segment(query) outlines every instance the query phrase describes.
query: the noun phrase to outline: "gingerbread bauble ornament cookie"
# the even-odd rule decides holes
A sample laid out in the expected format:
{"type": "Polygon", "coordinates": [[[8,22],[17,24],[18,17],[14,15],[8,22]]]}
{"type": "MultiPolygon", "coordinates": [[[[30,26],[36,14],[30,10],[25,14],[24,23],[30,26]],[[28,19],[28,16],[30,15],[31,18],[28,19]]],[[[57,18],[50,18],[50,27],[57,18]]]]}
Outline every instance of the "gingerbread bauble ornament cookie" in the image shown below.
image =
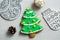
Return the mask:
{"type": "Polygon", "coordinates": [[[34,2],[35,6],[40,8],[41,7],[44,5],[44,0],[34,0],[34,2]]]}
{"type": "MultiPolygon", "coordinates": [[[[15,20],[17,18],[18,18],[21,12],[21,5],[20,5],[20,0],[9,0],[9,1],[7,0],[8,2],[4,2],[2,3],[3,6],[2,7],[4,8],[2,9],[3,11],[2,12],[0,12],[1,13],[1,16],[3,19],[5,19],[5,20],[9,20],[9,21],[15,20]],[[3,3],[7,3],[3,5],[3,3]],[[4,11],[4,9],[8,9],[4,11]],[[6,8],[5,5],[6,5],[6,8]],[[8,4],[9,3],[9,5],[8,4]],[[9,6],[9,7],[8,6],[9,6]]],[[[0,9],[0,11],[2,10],[0,9]]],[[[4,1],[4,0],[3,0],[4,1]]]]}
{"type": "Polygon", "coordinates": [[[16,8],[14,8],[10,7],[7,11],[3,12],[2,11],[1,17],[7,20],[11,21],[16,19],[16,17],[17,19],[20,14],[20,12],[19,8],[14,7],[16,8]]]}

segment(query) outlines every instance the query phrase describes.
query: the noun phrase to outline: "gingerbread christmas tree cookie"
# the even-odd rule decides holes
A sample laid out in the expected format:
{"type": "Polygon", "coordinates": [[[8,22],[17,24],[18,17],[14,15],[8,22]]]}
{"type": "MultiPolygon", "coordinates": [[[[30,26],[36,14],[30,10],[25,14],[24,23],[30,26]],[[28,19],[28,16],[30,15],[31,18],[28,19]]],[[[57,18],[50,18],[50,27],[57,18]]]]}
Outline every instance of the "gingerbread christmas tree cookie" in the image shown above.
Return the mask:
{"type": "Polygon", "coordinates": [[[26,34],[30,34],[28,35],[32,38],[35,37],[36,33],[42,30],[44,28],[42,26],[38,24],[38,23],[42,20],[36,17],[36,12],[35,12],[31,9],[30,8],[26,8],[25,13],[24,11],[23,19],[21,21],[22,28],[21,29],[21,33],[26,34]]]}

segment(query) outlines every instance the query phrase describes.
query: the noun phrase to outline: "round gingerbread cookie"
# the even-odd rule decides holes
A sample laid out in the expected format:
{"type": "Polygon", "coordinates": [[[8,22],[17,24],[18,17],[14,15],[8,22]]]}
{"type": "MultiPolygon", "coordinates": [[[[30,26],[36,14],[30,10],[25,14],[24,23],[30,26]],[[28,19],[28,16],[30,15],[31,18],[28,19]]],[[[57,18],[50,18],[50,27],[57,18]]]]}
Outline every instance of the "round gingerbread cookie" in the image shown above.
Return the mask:
{"type": "Polygon", "coordinates": [[[20,16],[21,11],[21,7],[20,2],[22,0],[3,0],[0,5],[0,11],[1,17],[7,20],[13,20],[17,18],[18,18],[19,14],[20,16]]]}
{"type": "Polygon", "coordinates": [[[9,8],[8,9],[8,10],[4,12],[2,12],[1,17],[7,20],[13,20],[17,18],[18,18],[18,17],[20,14],[21,9],[17,7],[13,7],[15,8],[11,7],[9,8]]]}

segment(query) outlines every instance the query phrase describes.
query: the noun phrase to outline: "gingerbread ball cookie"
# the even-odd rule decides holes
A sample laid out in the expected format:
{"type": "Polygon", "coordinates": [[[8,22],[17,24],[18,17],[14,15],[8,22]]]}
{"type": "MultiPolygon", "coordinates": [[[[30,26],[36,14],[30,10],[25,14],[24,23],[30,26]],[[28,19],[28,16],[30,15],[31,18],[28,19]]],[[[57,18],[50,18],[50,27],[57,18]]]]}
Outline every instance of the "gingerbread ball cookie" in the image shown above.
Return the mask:
{"type": "Polygon", "coordinates": [[[44,2],[44,0],[34,0],[34,2],[35,6],[40,8],[41,7],[43,6],[44,2]]]}
{"type": "Polygon", "coordinates": [[[21,10],[20,0],[3,0],[3,1],[0,5],[0,13],[2,14],[0,14],[2,18],[6,20],[11,21],[16,19],[20,16],[21,10]]]}
{"type": "Polygon", "coordinates": [[[3,12],[2,12],[1,16],[2,18],[10,21],[14,20],[18,18],[21,12],[21,11],[18,7],[14,7],[10,6],[12,7],[8,8],[8,10],[7,10],[3,12]]]}

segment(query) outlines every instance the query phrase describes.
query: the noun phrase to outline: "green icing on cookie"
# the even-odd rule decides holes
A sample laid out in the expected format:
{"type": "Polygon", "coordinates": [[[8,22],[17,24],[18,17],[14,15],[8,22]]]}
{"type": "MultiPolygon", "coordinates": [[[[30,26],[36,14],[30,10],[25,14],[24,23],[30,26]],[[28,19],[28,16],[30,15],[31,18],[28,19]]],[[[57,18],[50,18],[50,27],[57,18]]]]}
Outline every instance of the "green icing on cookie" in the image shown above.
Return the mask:
{"type": "Polygon", "coordinates": [[[26,9],[23,16],[25,18],[32,18],[36,16],[36,12],[32,11],[32,9],[28,8],[26,8],[26,9]]]}
{"type": "Polygon", "coordinates": [[[26,8],[26,11],[24,12],[29,12],[33,10],[30,8],[26,8]]]}
{"type": "Polygon", "coordinates": [[[36,17],[36,13],[32,11],[32,13],[29,13],[29,12],[28,13],[24,13],[24,15],[23,16],[24,18],[33,18],[33,17],[36,17]],[[29,13],[29,14],[28,13],[29,13]]]}
{"type": "Polygon", "coordinates": [[[23,26],[22,30],[21,28],[21,33],[23,33],[28,34],[37,32],[43,29],[43,27],[37,24],[33,25],[29,26],[30,25],[23,26]]]}
{"type": "Polygon", "coordinates": [[[34,33],[42,30],[44,28],[37,23],[40,21],[42,20],[38,18],[36,18],[36,12],[32,11],[32,9],[28,8],[27,7],[23,15],[23,19],[21,20],[22,30],[21,28],[21,33],[28,34],[34,33]]]}
{"type": "Polygon", "coordinates": [[[26,18],[22,20],[21,23],[23,25],[33,25],[39,22],[41,20],[37,18],[26,18]]]}

